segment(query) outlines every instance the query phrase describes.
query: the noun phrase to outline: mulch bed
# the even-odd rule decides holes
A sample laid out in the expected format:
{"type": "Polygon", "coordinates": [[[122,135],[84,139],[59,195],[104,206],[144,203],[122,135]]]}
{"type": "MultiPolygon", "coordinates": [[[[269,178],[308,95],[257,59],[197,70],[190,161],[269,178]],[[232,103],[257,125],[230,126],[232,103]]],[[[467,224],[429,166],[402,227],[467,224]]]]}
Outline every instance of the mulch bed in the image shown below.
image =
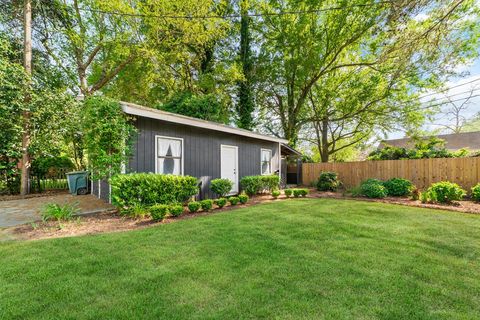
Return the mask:
{"type": "Polygon", "coordinates": [[[50,190],[39,193],[34,193],[26,195],[21,195],[17,194],[13,195],[0,195],[0,201],[4,201],[17,200],[33,198],[41,197],[56,196],[54,195],[69,194],[68,190],[61,189],[63,190],[50,190]]]}
{"type": "MultiPolygon", "coordinates": [[[[112,210],[90,215],[80,216],[71,221],[58,223],[59,222],[35,223],[9,228],[8,232],[14,239],[31,240],[74,236],[94,234],[108,232],[117,232],[144,228],[162,224],[171,223],[180,220],[193,218],[247,207],[261,203],[280,201],[287,198],[282,194],[276,201],[271,195],[259,195],[251,198],[247,204],[243,205],[239,204],[235,206],[228,205],[221,209],[217,208],[207,212],[189,213],[187,209],[183,215],[177,218],[169,217],[160,222],[155,222],[148,218],[134,219],[119,215],[116,210],[112,210]]],[[[394,204],[425,208],[440,209],[459,212],[480,214],[480,205],[470,201],[461,201],[452,205],[424,204],[419,201],[415,201],[405,198],[397,198],[371,199],[359,197],[350,197],[340,193],[326,192],[319,192],[312,189],[309,198],[322,198],[376,202],[394,204]]]]}

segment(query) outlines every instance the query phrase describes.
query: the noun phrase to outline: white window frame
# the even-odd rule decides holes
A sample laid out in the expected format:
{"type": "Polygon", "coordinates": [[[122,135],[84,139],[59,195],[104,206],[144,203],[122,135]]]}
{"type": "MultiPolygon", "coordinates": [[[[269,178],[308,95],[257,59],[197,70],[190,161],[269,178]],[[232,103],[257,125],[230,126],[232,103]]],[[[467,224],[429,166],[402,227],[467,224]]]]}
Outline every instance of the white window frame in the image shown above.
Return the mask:
{"type": "Polygon", "coordinates": [[[179,140],[181,143],[181,166],[180,175],[183,176],[184,174],[184,156],[185,158],[184,149],[184,140],[183,138],[167,136],[157,135],[155,135],[155,153],[154,157],[155,165],[155,173],[159,175],[158,169],[159,171],[158,164],[158,159],[160,158],[158,155],[158,139],[160,138],[164,139],[179,140]]]}
{"type": "Polygon", "coordinates": [[[273,154],[272,149],[268,149],[262,148],[260,154],[260,169],[261,175],[269,175],[273,174],[272,169],[273,154]],[[262,156],[263,152],[265,152],[265,151],[270,153],[269,169],[269,173],[263,173],[262,170],[263,159],[262,156]]]}

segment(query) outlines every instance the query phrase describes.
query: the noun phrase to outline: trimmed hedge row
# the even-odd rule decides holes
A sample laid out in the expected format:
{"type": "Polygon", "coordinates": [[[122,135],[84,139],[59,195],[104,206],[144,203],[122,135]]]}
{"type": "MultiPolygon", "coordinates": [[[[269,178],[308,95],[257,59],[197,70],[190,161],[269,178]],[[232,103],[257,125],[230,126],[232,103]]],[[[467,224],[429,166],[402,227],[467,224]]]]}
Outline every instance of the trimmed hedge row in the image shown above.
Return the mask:
{"type": "Polygon", "coordinates": [[[246,176],[240,179],[240,183],[242,190],[247,194],[251,196],[260,193],[271,192],[278,189],[279,187],[280,180],[279,176],[275,175],[259,175],[255,176],[246,176]]]}
{"type": "Polygon", "coordinates": [[[184,176],[168,175],[148,173],[135,173],[131,174],[122,174],[114,176],[110,181],[111,189],[112,203],[121,208],[126,208],[138,205],[143,206],[151,206],[157,204],[164,204],[183,203],[198,193],[197,179],[190,176],[184,176]]]}

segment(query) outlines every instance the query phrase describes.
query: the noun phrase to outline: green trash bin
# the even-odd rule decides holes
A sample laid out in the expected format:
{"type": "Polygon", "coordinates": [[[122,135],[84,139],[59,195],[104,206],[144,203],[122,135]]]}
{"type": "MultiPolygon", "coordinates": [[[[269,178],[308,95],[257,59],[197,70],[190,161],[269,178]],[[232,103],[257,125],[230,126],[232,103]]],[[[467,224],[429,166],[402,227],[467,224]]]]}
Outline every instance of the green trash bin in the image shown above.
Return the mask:
{"type": "Polygon", "coordinates": [[[86,171],[75,171],[77,172],[72,172],[66,173],[68,184],[69,190],[71,194],[76,195],[83,195],[87,194],[88,190],[88,172],[86,171]]]}

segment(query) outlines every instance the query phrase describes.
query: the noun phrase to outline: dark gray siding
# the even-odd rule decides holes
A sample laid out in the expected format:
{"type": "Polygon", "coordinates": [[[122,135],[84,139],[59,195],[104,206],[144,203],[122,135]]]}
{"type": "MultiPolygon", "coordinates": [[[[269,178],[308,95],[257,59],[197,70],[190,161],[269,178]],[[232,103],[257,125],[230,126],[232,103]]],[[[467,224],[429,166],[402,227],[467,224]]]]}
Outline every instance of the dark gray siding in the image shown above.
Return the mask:
{"type": "Polygon", "coordinates": [[[135,123],[138,131],[134,144],[133,154],[128,167],[128,172],[155,172],[155,135],[184,138],[184,174],[199,178],[202,182],[202,194],[209,198],[214,196],[209,189],[209,181],[216,178],[220,178],[220,144],[238,146],[239,181],[245,175],[259,175],[261,162],[261,148],[272,149],[272,171],[278,171],[279,143],[250,138],[227,133],[178,124],[148,118],[138,117],[135,123]]]}

